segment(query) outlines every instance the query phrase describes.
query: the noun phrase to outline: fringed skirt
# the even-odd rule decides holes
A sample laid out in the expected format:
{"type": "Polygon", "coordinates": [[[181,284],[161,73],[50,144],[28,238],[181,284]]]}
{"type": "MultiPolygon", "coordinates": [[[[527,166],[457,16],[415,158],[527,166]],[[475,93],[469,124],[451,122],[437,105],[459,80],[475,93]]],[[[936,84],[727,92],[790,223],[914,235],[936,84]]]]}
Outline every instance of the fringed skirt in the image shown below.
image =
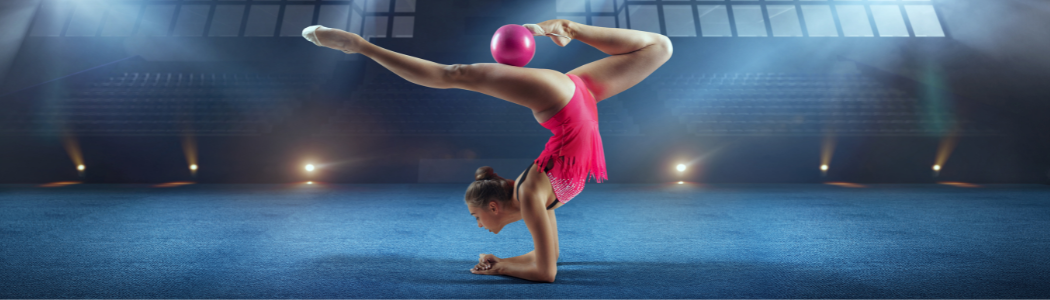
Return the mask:
{"type": "Polygon", "coordinates": [[[534,162],[538,165],[536,169],[542,172],[550,161],[555,161],[547,173],[559,202],[566,203],[582,191],[588,178],[593,178],[599,183],[607,179],[605,160],[598,124],[598,115],[595,100],[584,83],[578,76],[567,74],[575,83],[576,89],[570,102],[550,119],[540,124],[553,133],[540,156],[534,162]]]}

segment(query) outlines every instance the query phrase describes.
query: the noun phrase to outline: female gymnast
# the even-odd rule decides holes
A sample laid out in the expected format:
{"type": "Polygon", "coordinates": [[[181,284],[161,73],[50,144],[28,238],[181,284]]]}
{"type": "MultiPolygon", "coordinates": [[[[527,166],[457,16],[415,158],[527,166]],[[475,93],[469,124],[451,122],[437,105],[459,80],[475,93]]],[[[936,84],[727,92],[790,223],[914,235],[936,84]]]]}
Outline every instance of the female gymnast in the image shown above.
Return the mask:
{"type": "Polygon", "coordinates": [[[317,45],[367,56],[401,77],[415,84],[438,89],[458,88],[482,93],[530,108],[536,120],[554,134],[547,143],[543,151],[515,181],[498,176],[489,166],[479,167],[464,196],[469,210],[479,225],[496,234],[509,223],[524,220],[533,238],[535,249],[524,255],[508,258],[499,258],[491,254],[480,254],[478,263],[470,272],[487,275],[506,275],[539,282],[554,282],[559,252],[556,218],[553,209],[560,207],[581,192],[589,175],[600,181],[607,178],[603,151],[598,129],[597,103],[636,85],[670,59],[673,50],[671,41],[664,35],[636,30],[591,26],[562,19],[555,19],[536,24],[524,25],[536,36],[549,36],[559,46],[563,47],[573,40],[579,40],[611,56],[581,66],[565,74],[555,70],[519,67],[493,63],[460,64],[444,65],[391,51],[372,44],[357,34],[316,25],[303,29],[303,37],[317,45]]]}

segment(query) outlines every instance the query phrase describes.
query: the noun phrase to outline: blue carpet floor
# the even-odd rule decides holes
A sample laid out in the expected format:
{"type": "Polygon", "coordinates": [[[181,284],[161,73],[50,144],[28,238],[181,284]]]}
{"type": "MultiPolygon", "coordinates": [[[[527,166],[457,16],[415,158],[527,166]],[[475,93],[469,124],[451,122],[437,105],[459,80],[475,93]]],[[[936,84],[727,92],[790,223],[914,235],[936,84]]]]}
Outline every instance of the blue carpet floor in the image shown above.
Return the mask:
{"type": "Polygon", "coordinates": [[[861,189],[827,185],[635,185],[590,183],[582,194],[556,211],[561,251],[555,283],[535,283],[510,277],[470,274],[480,252],[509,258],[532,250],[532,240],[523,221],[508,225],[498,236],[478,227],[462,200],[466,185],[191,185],[163,189],[147,185],[81,185],[47,188],[30,185],[0,185],[0,298],[1050,298],[1050,187],[1041,185],[989,185],[973,188],[938,185],[869,185],[861,189]]]}

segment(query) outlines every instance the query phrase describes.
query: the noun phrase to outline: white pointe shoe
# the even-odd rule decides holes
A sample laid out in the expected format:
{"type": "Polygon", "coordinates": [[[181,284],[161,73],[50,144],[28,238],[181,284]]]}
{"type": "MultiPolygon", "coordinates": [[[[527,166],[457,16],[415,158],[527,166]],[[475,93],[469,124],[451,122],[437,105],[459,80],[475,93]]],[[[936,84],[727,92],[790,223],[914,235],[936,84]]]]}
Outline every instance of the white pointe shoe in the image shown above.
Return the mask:
{"type": "MultiPolygon", "coordinates": [[[[323,45],[320,43],[318,37],[317,39],[316,31],[321,28],[328,28],[321,25],[313,25],[305,28],[302,32],[302,36],[309,41],[320,47],[326,47],[336,49],[335,48],[323,45]]],[[[337,49],[347,54],[353,54],[358,52],[346,51],[348,50],[337,49]]]]}
{"type": "Polygon", "coordinates": [[[547,33],[539,26],[535,24],[525,24],[522,26],[528,29],[532,32],[534,36],[543,36],[552,35],[554,36],[567,38],[567,36],[565,36],[553,33],[547,33]]]}
{"type": "Polygon", "coordinates": [[[320,44],[316,36],[316,30],[321,27],[324,27],[321,25],[315,25],[307,27],[302,31],[302,36],[309,41],[320,47],[324,47],[324,46],[320,44]]]}
{"type": "Polygon", "coordinates": [[[525,24],[522,26],[528,29],[532,32],[534,36],[544,36],[545,34],[544,30],[539,26],[535,24],[525,24]]]}

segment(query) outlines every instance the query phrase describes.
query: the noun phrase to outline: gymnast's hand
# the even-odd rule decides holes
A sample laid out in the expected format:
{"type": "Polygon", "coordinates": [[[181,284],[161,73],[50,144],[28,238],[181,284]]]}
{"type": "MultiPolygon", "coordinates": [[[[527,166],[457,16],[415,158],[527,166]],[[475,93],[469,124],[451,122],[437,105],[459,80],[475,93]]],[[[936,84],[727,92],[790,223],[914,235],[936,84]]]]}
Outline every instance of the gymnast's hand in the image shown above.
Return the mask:
{"type": "Polygon", "coordinates": [[[552,19],[536,24],[528,24],[522,25],[532,32],[534,36],[548,36],[559,46],[563,47],[573,40],[573,36],[571,30],[569,30],[571,21],[564,19],[552,19]]]}
{"type": "Polygon", "coordinates": [[[471,269],[471,272],[475,274],[488,275],[499,275],[501,270],[502,265],[498,264],[503,260],[492,254],[479,254],[479,263],[475,267],[471,269]]]}

